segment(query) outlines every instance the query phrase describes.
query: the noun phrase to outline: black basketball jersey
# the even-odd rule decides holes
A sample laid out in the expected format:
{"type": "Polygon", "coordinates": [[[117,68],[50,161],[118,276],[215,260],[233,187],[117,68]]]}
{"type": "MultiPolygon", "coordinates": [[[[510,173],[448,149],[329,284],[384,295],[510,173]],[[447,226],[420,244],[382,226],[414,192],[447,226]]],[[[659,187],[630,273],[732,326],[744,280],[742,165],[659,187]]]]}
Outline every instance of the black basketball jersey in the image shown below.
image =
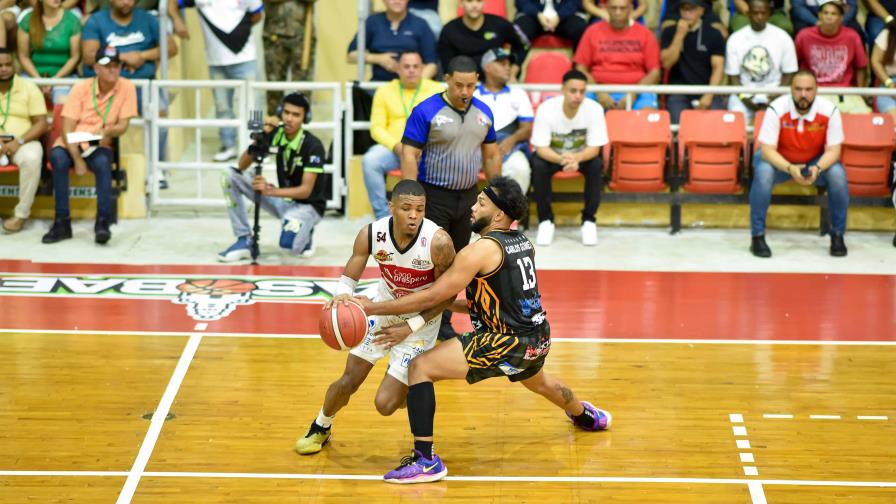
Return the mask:
{"type": "Polygon", "coordinates": [[[482,238],[496,241],[503,249],[504,259],[498,269],[486,275],[476,276],[466,288],[466,297],[472,323],[477,332],[488,332],[504,334],[525,334],[531,332],[546,321],[546,314],[542,308],[534,261],[534,248],[526,236],[517,231],[498,231],[491,232],[482,238]]]}

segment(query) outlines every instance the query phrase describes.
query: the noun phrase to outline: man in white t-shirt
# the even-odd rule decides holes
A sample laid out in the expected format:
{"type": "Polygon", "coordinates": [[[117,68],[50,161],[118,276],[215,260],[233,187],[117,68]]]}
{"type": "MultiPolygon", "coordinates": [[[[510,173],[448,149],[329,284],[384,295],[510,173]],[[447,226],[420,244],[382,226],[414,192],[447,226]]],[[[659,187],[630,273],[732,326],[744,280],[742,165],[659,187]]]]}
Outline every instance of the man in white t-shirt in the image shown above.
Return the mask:
{"type": "Polygon", "coordinates": [[[528,156],[528,142],[532,132],[532,123],[534,116],[532,105],[527,93],[521,89],[507,85],[512,75],[512,55],[502,48],[488,50],[481,59],[481,67],[484,73],[484,81],[474,90],[474,96],[486,104],[491,110],[494,116],[494,127],[496,132],[499,151],[502,157],[502,174],[511,178],[519,184],[524,194],[528,192],[531,176],[531,169],[528,156]]]}
{"type": "MultiPolygon", "coordinates": [[[[199,15],[204,36],[209,74],[212,79],[254,80],[258,79],[257,56],[257,49],[251,34],[252,26],[263,20],[263,5],[261,0],[179,0],[180,7],[195,7],[199,15]]],[[[237,158],[236,128],[220,128],[219,135],[221,146],[219,152],[214,155],[213,161],[222,162],[237,158]]],[[[233,119],[234,90],[215,87],[213,93],[217,118],[233,119]]],[[[259,109],[260,105],[253,101],[252,106],[259,109]]]]}
{"type": "Polygon", "coordinates": [[[552,190],[552,176],[559,171],[583,173],[585,179],[584,199],[585,205],[582,214],[581,240],[584,245],[591,246],[596,245],[597,237],[595,220],[603,183],[600,147],[608,143],[608,138],[603,108],[595,101],[585,98],[587,76],[579,70],[570,70],[563,76],[562,95],[547,100],[540,105],[535,117],[531,142],[535,149],[533,164],[533,185],[540,224],[536,240],[537,245],[550,245],[553,239],[554,227],[551,204],[552,190]]]}
{"type": "MultiPolygon", "coordinates": [[[[732,85],[738,86],[757,87],[788,86],[794,73],[799,69],[793,40],[783,29],[767,23],[772,10],[769,0],[750,0],[748,14],[750,25],[734,32],[728,39],[726,50],[726,73],[729,77],[732,85]]],[[[729,110],[742,112],[747,122],[751,121],[755,111],[765,109],[771,100],[767,94],[760,93],[754,94],[744,93],[739,95],[730,94],[728,106],[729,110]]]]}

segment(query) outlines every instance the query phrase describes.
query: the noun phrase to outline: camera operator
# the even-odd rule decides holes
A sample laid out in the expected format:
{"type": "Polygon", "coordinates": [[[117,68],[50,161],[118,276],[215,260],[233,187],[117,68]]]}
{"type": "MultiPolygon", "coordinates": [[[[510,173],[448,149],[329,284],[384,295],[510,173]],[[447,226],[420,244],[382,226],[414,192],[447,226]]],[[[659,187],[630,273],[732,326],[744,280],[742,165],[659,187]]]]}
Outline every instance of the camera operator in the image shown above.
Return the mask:
{"type": "Polygon", "coordinates": [[[228,211],[236,242],[217,256],[220,262],[232,262],[251,258],[251,245],[252,235],[244,198],[254,198],[256,190],[261,193],[261,207],[281,220],[279,246],[292,255],[308,256],[312,253],[311,242],[312,229],[322,218],[326,203],[325,188],[322,180],[325,151],[321,141],[311,133],[303,129],[303,124],[310,120],[310,103],[302,93],[292,93],[283,98],[279,121],[274,117],[265,118],[264,133],[253,135],[253,144],[241,156],[237,167],[231,167],[224,181],[225,196],[228,200],[228,211]],[[269,152],[276,156],[277,185],[270,184],[265,177],[245,172],[269,152]]]}

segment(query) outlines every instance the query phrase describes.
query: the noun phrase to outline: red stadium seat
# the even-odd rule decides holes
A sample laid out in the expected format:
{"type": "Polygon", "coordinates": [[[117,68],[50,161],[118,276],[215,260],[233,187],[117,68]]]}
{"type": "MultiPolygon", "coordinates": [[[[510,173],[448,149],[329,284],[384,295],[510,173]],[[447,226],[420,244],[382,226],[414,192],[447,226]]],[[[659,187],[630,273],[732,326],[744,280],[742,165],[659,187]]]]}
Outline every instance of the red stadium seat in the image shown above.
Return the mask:
{"type": "Polygon", "coordinates": [[[9,173],[17,171],[19,169],[17,165],[11,163],[9,164],[4,166],[0,166],[0,173],[9,173]]]}
{"type": "Polygon", "coordinates": [[[855,196],[890,196],[890,179],[893,151],[896,144],[894,140],[894,123],[891,114],[875,114],[842,114],[845,139],[841,151],[841,161],[846,171],[849,190],[849,194],[855,196]]]}
{"type": "Polygon", "coordinates": [[[684,176],[683,188],[691,193],[728,194],[739,192],[740,188],[739,182],[746,155],[747,141],[744,117],[742,113],[719,110],[686,110],[681,113],[678,143],[679,167],[684,176]]]}
{"type": "Polygon", "coordinates": [[[551,34],[543,34],[538,36],[532,41],[531,46],[532,48],[545,49],[568,49],[572,48],[572,44],[570,40],[551,34]]]}
{"type": "Polygon", "coordinates": [[[611,110],[606,113],[607,128],[609,137],[609,149],[604,151],[609,153],[607,165],[610,171],[609,187],[614,191],[627,192],[657,192],[665,190],[667,186],[665,175],[672,141],[670,117],[668,111],[631,111],[611,110]]]}
{"type": "MultiPolygon", "coordinates": [[[[507,19],[507,11],[506,0],[484,0],[484,13],[499,16],[507,19]]],[[[457,12],[457,16],[459,17],[463,15],[463,9],[461,5],[458,5],[457,12]]]]}
{"type": "MultiPolygon", "coordinates": [[[[564,54],[556,52],[542,52],[533,56],[530,60],[527,66],[524,78],[524,83],[529,84],[560,84],[565,73],[573,68],[573,65],[569,58],[564,54]]],[[[533,110],[537,108],[546,99],[561,93],[550,91],[530,91],[529,95],[533,105],[533,110]]]]}

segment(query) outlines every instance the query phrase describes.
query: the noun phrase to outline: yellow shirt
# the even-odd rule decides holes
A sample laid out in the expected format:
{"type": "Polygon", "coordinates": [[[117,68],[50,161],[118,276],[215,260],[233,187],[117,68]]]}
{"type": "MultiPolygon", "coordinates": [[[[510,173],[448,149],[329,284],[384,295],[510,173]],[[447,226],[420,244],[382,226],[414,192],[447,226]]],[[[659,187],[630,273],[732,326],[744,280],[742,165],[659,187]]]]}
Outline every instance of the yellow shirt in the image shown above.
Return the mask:
{"type": "Polygon", "coordinates": [[[415,97],[414,90],[402,89],[399,79],[395,79],[377,89],[373,99],[370,121],[371,123],[370,132],[374,141],[392,150],[401,140],[406,123],[412,109],[418,104],[433,95],[442,92],[445,88],[437,82],[427,79],[422,79],[415,97]]]}
{"type": "Polygon", "coordinates": [[[9,93],[0,93],[0,124],[6,121],[0,131],[20,137],[26,133],[32,126],[31,117],[48,114],[44,97],[37,85],[27,79],[17,75],[13,79],[12,86],[9,93]],[[7,118],[7,102],[9,109],[7,118]]]}

